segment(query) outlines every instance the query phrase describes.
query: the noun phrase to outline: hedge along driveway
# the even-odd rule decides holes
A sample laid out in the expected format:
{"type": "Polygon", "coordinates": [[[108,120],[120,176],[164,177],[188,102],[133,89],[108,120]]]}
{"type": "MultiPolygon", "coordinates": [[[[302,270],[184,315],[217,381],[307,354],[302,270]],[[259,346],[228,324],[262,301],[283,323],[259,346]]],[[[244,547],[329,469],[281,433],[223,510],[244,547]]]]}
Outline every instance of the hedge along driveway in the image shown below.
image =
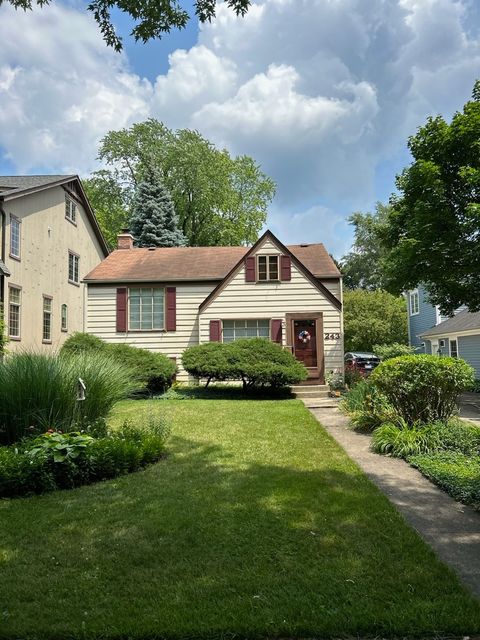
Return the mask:
{"type": "MultiPolygon", "coordinates": [[[[372,484],[298,401],[227,401],[187,400],[160,403],[175,424],[168,459],[141,472],[89,487],[0,503],[0,637],[178,637],[183,636],[222,637],[229,632],[251,637],[378,635],[382,637],[473,633],[480,631],[480,607],[372,484]]],[[[130,401],[119,406],[116,421],[126,414],[135,417],[146,402],[130,401]]]]}

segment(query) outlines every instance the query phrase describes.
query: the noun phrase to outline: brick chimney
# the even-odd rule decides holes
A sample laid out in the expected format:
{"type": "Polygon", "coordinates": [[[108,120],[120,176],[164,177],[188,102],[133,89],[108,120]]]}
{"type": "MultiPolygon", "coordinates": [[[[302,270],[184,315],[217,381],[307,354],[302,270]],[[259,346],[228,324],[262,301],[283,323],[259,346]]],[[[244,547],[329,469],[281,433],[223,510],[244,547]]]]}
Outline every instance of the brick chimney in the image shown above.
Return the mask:
{"type": "Polygon", "coordinates": [[[133,249],[134,238],[129,231],[129,229],[122,229],[122,231],[117,237],[117,249],[133,249]]]}

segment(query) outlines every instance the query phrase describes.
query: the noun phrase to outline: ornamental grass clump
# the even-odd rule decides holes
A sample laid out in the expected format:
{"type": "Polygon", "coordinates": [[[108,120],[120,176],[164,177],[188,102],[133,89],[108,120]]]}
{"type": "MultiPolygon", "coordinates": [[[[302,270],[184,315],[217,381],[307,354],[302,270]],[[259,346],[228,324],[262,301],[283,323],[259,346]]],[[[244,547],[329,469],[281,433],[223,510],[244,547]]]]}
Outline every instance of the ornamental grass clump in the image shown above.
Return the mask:
{"type": "Polygon", "coordinates": [[[474,379],[474,371],[472,367],[462,360],[451,358],[426,355],[404,356],[391,359],[380,364],[373,372],[370,377],[370,381],[386,398],[388,402],[408,424],[447,421],[455,412],[458,395],[470,387],[474,379]]]}
{"type": "Polygon", "coordinates": [[[131,376],[128,370],[106,354],[100,353],[82,353],[69,357],[24,352],[7,356],[0,364],[0,444],[7,445],[18,441],[26,436],[33,435],[46,431],[51,427],[65,431],[77,430],[79,426],[95,423],[106,416],[117,401],[127,396],[132,387],[131,376]],[[86,400],[77,401],[77,385],[80,377],[86,385],[86,400]]]}

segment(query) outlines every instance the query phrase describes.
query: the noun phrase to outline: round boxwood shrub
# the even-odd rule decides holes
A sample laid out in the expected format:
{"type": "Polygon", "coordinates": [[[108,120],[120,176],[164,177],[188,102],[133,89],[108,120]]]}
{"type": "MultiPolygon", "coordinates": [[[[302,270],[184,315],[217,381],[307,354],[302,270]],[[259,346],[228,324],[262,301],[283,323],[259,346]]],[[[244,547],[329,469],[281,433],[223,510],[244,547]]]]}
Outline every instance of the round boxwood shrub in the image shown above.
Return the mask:
{"type": "Polygon", "coordinates": [[[253,387],[270,387],[276,389],[300,382],[307,378],[307,371],[303,364],[295,359],[291,353],[277,344],[261,338],[239,340],[231,343],[208,343],[188,348],[184,353],[182,359],[183,366],[187,372],[196,377],[207,379],[207,387],[211,380],[223,381],[228,380],[241,380],[245,389],[253,387]]]}
{"type": "Polygon", "coordinates": [[[403,419],[409,424],[433,422],[437,420],[445,421],[452,416],[456,408],[456,402],[458,395],[469,387],[474,379],[474,371],[472,367],[462,360],[451,358],[426,355],[404,356],[391,359],[380,364],[371,375],[370,380],[385,396],[389,402],[403,419]]]}

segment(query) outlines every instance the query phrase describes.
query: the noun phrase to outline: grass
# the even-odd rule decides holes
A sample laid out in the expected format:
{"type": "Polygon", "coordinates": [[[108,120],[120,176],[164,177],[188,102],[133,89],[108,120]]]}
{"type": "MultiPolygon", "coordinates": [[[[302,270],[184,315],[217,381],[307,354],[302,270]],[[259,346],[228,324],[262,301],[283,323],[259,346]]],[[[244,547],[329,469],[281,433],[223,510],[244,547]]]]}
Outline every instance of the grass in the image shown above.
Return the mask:
{"type": "MultiPolygon", "coordinates": [[[[404,636],[437,637],[448,634],[468,635],[480,631],[480,604],[467,594],[451,571],[445,567],[343,451],[316,422],[299,401],[168,401],[161,404],[174,426],[167,459],[141,472],[92,486],[42,496],[0,502],[0,638],[162,638],[287,637],[404,636]]],[[[113,422],[136,416],[145,401],[121,402],[113,422]]]]}

